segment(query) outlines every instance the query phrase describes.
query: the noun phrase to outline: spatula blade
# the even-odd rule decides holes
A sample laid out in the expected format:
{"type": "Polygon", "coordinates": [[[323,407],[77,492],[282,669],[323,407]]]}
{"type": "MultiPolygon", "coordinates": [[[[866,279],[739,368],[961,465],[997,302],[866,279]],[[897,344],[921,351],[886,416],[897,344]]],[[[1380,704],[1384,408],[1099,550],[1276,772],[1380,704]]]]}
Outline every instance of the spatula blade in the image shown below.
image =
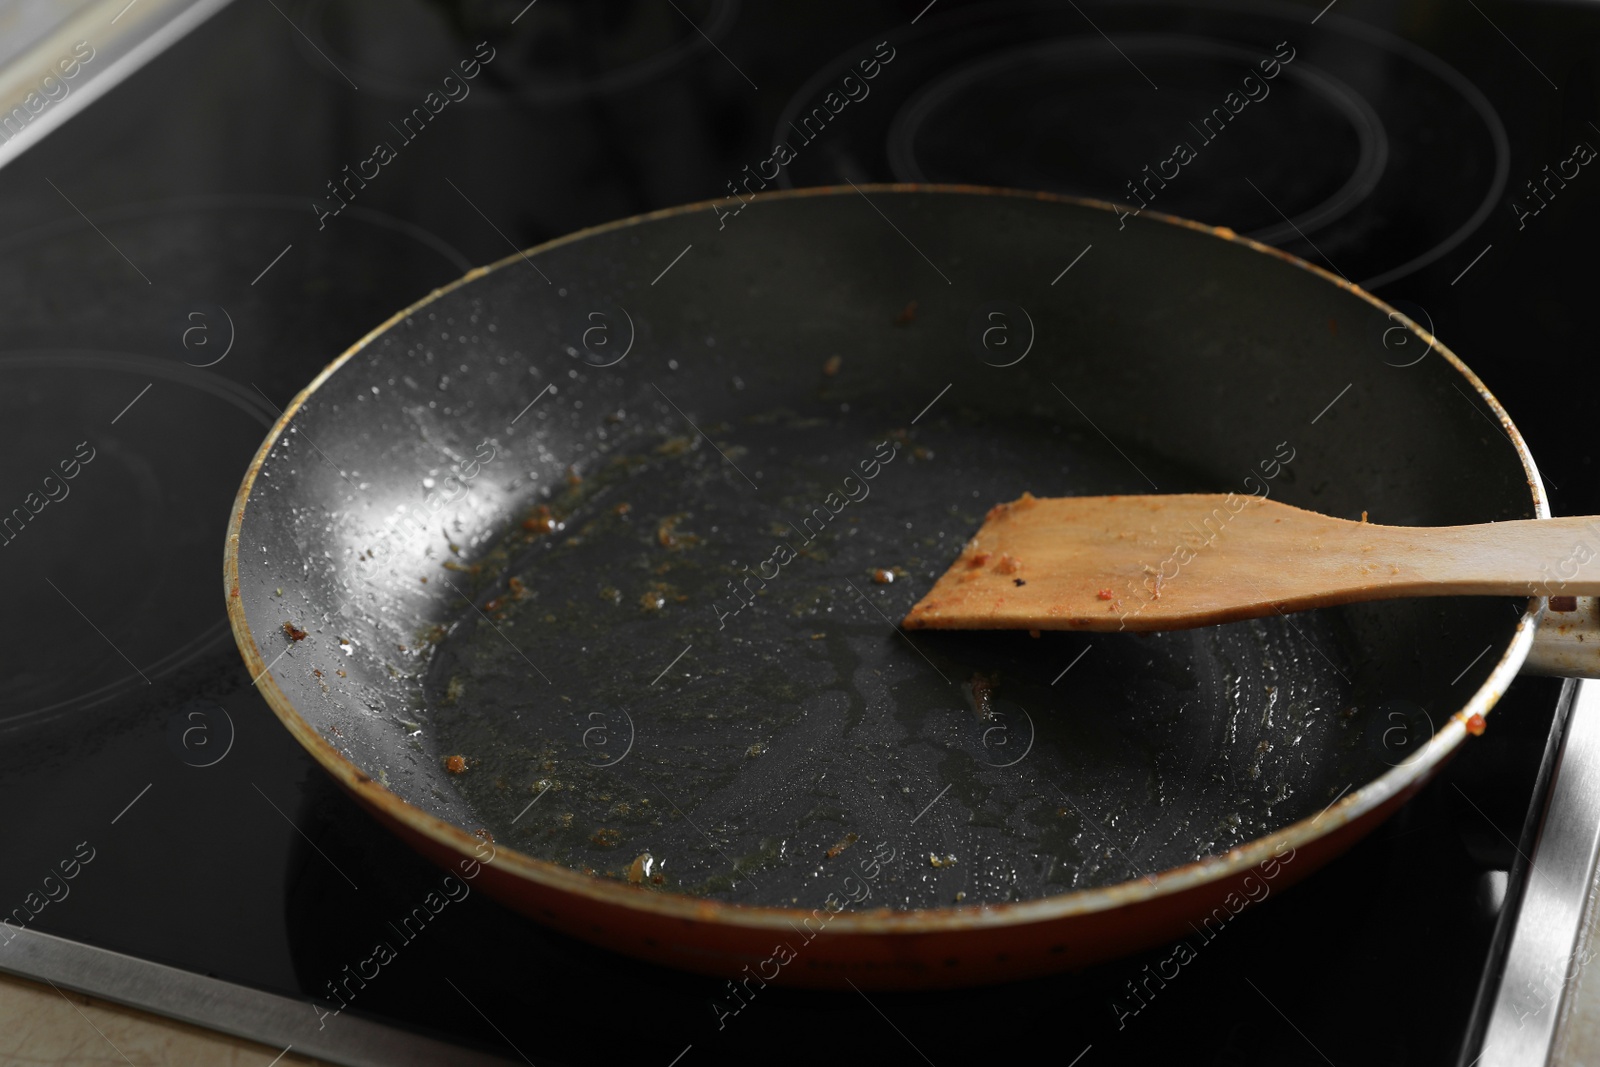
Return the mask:
{"type": "Polygon", "coordinates": [[[1405,553],[1388,543],[1383,527],[1334,518],[1254,496],[1229,493],[1055,498],[1024,497],[995,507],[953,565],[903,619],[907,629],[1068,629],[1101,631],[1181,629],[1288,611],[1307,606],[1372,598],[1372,586],[1403,586],[1405,553]],[[1323,541],[1333,542],[1338,552],[1322,553],[1323,541]]]}

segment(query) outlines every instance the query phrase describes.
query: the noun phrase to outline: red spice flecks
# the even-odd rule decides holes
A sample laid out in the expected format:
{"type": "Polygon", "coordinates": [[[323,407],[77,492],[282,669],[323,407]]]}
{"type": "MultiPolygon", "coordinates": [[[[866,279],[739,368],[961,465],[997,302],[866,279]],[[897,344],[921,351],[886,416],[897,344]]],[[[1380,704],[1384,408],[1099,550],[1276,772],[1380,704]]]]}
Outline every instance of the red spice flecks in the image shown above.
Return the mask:
{"type": "Polygon", "coordinates": [[[534,534],[544,534],[555,532],[559,527],[548,506],[541,504],[536,507],[522,523],[523,529],[534,534]]]}
{"type": "Polygon", "coordinates": [[[1465,725],[1466,730],[1471,734],[1475,736],[1480,736],[1485,732],[1486,726],[1485,720],[1481,714],[1475,713],[1467,718],[1465,725]]]}
{"type": "Polygon", "coordinates": [[[462,774],[467,768],[467,759],[462,755],[450,755],[444,762],[446,770],[452,774],[462,774]]]}
{"type": "Polygon", "coordinates": [[[1100,600],[1104,601],[1108,601],[1112,600],[1114,595],[1111,589],[1105,588],[1098,591],[1097,595],[1100,600]]]}
{"type": "Polygon", "coordinates": [[[282,628],[284,633],[292,640],[297,642],[303,640],[308,636],[307,632],[297,627],[291,622],[285,621],[282,628]]]}

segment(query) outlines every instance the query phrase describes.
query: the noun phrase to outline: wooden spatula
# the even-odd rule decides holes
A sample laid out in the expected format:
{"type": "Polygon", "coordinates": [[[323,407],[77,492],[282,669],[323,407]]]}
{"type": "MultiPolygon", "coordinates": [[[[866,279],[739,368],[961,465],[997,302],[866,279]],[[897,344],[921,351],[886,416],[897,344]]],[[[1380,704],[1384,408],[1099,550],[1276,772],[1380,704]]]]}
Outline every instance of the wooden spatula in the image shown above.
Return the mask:
{"type": "Polygon", "coordinates": [[[1393,527],[1335,518],[1254,496],[1196,494],[1058,498],[1024,497],[993,508],[962,554],[902,621],[907,629],[1148,630],[1181,629],[1347,602],[1417,596],[1466,595],[1600,595],[1600,543],[1600,517],[1523,520],[1457,527],[1393,527]]]}

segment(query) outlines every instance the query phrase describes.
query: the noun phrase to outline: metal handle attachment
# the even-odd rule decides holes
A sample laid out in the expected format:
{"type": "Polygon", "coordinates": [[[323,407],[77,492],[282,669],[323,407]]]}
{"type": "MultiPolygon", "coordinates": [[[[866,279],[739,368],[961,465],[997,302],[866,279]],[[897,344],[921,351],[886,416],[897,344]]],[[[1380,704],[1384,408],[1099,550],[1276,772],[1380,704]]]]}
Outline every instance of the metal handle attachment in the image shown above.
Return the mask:
{"type": "Polygon", "coordinates": [[[1532,647],[1522,667],[1523,672],[1536,675],[1582,678],[1600,678],[1600,598],[1587,596],[1554,596],[1546,599],[1539,615],[1532,647]]]}

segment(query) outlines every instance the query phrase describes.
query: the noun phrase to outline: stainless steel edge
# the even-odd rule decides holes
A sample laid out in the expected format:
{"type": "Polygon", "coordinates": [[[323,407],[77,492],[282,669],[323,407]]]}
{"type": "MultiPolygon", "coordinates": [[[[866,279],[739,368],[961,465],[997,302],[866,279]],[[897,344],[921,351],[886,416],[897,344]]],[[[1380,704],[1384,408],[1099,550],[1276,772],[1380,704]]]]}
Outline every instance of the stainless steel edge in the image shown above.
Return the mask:
{"type": "Polygon", "coordinates": [[[468,1067],[500,1067],[512,1061],[393,1028],[347,1013],[323,1016],[322,1009],[309,1000],[292,999],[28,929],[7,926],[2,932],[13,937],[0,945],[0,972],[41,982],[264,1044],[350,1067],[430,1067],[447,1064],[468,1067]]]}
{"type": "Polygon", "coordinates": [[[1487,1023],[1482,1050],[1475,1062],[1480,1067],[1532,1067],[1550,1062],[1577,968],[1573,966],[1588,907],[1600,846],[1600,682],[1580,682],[1566,728],[1503,969],[1487,1023]]]}
{"type": "Polygon", "coordinates": [[[1600,598],[1585,596],[1572,597],[1572,610],[1558,611],[1550,605],[1553,598],[1542,599],[1534,641],[1522,668],[1524,673],[1559,677],[1592,678],[1600,677],[1600,598]]]}
{"type": "Polygon", "coordinates": [[[1543,820],[1574,704],[1580,687],[1578,680],[1570,679],[1562,686],[1551,724],[1546,736],[1541,759],[1514,847],[1516,853],[1507,876],[1506,887],[1483,969],[1480,973],[1472,1011],[1459,1048],[1455,1067],[1476,1067],[1489,1020],[1493,1012],[1510,945],[1520,913],[1529,873],[1529,856],[1534,850],[1543,820]]]}
{"type": "Polygon", "coordinates": [[[91,0],[22,52],[0,65],[0,166],[6,165],[83,108],[108,91],[230,2],[221,0],[91,0]],[[76,74],[64,78],[58,64],[75,58],[74,46],[82,42],[93,50],[93,59],[80,63],[76,74]],[[35,113],[25,105],[29,99],[47,100],[45,78],[52,78],[65,94],[47,102],[35,113]],[[10,127],[3,123],[20,109],[31,117],[10,127]]]}

